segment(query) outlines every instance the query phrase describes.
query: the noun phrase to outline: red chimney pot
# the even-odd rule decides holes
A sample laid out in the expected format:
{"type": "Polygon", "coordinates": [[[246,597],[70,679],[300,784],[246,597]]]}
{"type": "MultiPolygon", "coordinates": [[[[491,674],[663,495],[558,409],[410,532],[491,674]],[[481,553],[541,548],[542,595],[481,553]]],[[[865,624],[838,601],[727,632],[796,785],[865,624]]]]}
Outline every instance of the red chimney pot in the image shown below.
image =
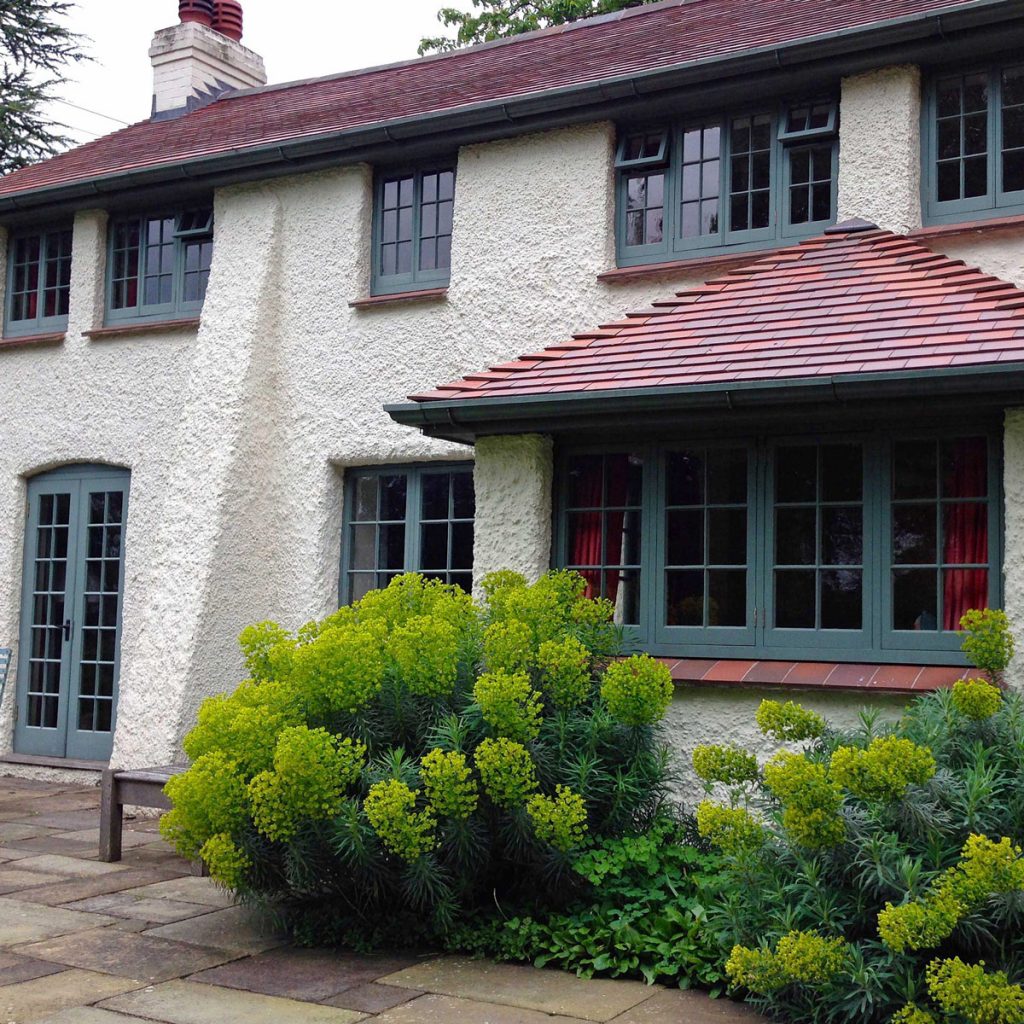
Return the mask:
{"type": "Polygon", "coordinates": [[[237,0],[213,0],[213,22],[212,26],[214,30],[236,41],[241,41],[243,33],[243,12],[241,3],[237,0]]]}
{"type": "Polygon", "coordinates": [[[193,22],[212,27],[214,15],[214,0],[179,0],[179,18],[181,23],[193,22]]]}

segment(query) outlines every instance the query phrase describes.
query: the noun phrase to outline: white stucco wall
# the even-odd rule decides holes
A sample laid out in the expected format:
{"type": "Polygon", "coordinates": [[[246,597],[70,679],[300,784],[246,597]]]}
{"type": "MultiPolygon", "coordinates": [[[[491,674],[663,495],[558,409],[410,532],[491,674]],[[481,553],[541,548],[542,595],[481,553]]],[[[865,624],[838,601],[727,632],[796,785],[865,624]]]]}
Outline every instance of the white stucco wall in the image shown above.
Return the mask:
{"type": "Polygon", "coordinates": [[[890,231],[905,232],[921,226],[920,177],[920,121],[921,89],[919,68],[908,65],[898,65],[842,79],[841,87],[840,124],[840,158],[838,184],[838,222],[859,217],[890,231]]]}
{"type": "Polygon", "coordinates": [[[482,437],[476,441],[474,480],[477,499],[474,535],[474,579],[476,586],[491,571],[510,569],[522,573],[531,583],[541,576],[551,565],[553,444],[550,436],[528,435],[482,437]]]}
{"type": "Polygon", "coordinates": [[[1007,672],[1007,683],[1024,690],[1024,408],[1016,408],[1006,412],[1004,436],[1004,549],[1003,553],[1004,575],[1004,607],[1010,619],[1016,639],[1017,653],[1007,672]]]}

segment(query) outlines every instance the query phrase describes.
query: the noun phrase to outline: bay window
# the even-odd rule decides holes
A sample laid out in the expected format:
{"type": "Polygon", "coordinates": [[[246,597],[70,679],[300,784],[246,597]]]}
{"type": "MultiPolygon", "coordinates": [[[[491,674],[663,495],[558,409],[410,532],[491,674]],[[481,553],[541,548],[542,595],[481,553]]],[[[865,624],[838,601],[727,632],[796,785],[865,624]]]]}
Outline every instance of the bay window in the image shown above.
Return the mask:
{"type": "Polygon", "coordinates": [[[66,328],[69,309],[72,250],[72,229],[67,227],[18,233],[11,238],[8,255],[7,293],[4,323],[4,335],[14,336],[62,330],[66,328]]]}
{"type": "Polygon", "coordinates": [[[981,429],[952,435],[925,433],[778,437],[669,443],[598,452],[584,450],[561,453],[556,561],[583,574],[590,594],[612,600],[618,623],[634,628],[637,641],[654,653],[722,657],[731,653],[776,658],[947,660],[959,650],[959,619],[966,610],[999,604],[998,436],[981,429]]]}

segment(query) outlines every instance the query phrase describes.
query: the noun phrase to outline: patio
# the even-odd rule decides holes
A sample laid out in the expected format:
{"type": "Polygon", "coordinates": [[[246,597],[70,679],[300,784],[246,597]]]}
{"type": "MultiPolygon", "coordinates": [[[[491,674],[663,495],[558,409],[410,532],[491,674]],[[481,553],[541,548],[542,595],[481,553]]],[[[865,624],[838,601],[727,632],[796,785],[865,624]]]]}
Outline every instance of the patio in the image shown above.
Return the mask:
{"type": "Polygon", "coordinates": [[[760,1020],[744,1006],[629,981],[585,981],[567,973],[430,955],[366,956],[295,948],[270,932],[206,878],[197,878],[157,835],[155,818],[126,821],[123,861],[112,865],[98,862],[99,789],[0,777],[0,1023],[123,1024],[143,1020],[179,1024],[345,1024],[370,1019],[386,1024],[572,1024],[744,1024],[760,1020]]]}

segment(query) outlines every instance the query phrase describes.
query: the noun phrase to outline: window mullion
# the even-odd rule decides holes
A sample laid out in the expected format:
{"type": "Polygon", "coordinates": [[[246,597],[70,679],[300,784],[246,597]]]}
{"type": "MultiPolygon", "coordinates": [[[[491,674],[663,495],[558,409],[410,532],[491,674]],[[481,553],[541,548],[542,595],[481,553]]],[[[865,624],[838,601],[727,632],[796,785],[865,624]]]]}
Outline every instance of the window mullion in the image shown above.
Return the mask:
{"type": "Polygon", "coordinates": [[[421,531],[419,511],[421,507],[421,473],[416,470],[409,470],[406,474],[407,480],[405,521],[406,525],[405,536],[405,559],[404,572],[420,571],[421,552],[420,535],[421,531]]]}

